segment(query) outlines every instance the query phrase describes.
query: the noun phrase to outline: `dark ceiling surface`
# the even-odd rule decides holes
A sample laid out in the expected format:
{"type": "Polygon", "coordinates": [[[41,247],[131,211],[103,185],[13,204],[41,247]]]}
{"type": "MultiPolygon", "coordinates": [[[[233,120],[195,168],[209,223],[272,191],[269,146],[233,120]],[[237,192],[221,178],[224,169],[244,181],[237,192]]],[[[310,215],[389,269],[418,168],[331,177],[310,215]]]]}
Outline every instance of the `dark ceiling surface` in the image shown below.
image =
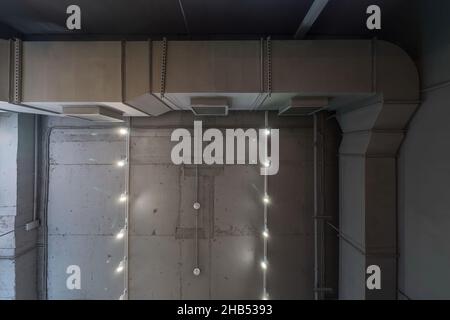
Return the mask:
{"type": "MultiPolygon", "coordinates": [[[[244,37],[271,35],[275,37],[292,37],[295,33],[312,4],[315,0],[0,0],[0,29],[5,34],[20,34],[24,36],[43,35],[125,35],[205,37],[217,36],[244,37]],[[78,31],[66,30],[66,8],[72,4],[78,4],[81,9],[82,29],[78,31]]],[[[389,25],[402,18],[411,1],[405,0],[330,0],[309,33],[316,36],[362,36],[373,37],[376,32],[368,30],[365,26],[367,5],[378,4],[382,10],[383,23],[389,25]]]]}
{"type": "Polygon", "coordinates": [[[0,0],[0,21],[25,35],[65,34],[128,35],[240,35],[271,34],[279,35],[293,34],[314,0],[0,0]],[[78,31],[71,31],[66,29],[66,8],[72,4],[77,4],[81,9],[82,29],[78,31]]]}
{"type": "MultiPolygon", "coordinates": [[[[120,38],[121,39],[146,38],[158,39],[164,37],[171,39],[255,39],[268,36],[281,39],[292,39],[314,1],[324,0],[0,0],[0,38],[18,37],[27,40],[71,40],[120,38]],[[73,3],[81,7],[82,30],[70,30],[66,29],[67,7],[73,3]]],[[[403,42],[407,48],[415,40],[413,3],[427,0],[329,0],[305,38],[377,38],[395,42],[403,42]],[[366,8],[372,4],[379,5],[382,11],[382,30],[368,30],[366,26],[366,8]]]]}

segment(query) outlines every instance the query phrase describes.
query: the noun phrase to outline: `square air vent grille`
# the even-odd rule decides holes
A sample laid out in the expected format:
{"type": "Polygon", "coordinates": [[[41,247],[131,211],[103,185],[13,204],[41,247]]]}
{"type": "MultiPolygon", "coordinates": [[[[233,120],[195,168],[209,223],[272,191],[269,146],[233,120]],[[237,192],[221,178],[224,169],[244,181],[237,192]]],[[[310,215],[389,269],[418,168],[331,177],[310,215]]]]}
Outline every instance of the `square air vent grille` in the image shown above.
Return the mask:
{"type": "Polygon", "coordinates": [[[83,105],[79,106],[63,106],[63,115],[70,116],[86,120],[98,122],[123,122],[123,118],[122,114],[112,109],[102,106],[85,106],[83,105]]]}
{"type": "Polygon", "coordinates": [[[328,104],[328,98],[322,97],[296,97],[290,100],[290,104],[284,108],[279,111],[279,116],[307,116],[327,106],[328,104]]]}
{"type": "Polygon", "coordinates": [[[312,107],[307,107],[297,108],[289,106],[282,109],[279,112],[280,117],[281,116],[305,116],[309,115],[314,112],[318,110],[318,108],[312,107]]]}
{"type": "Polygon", "coordinates": [[[228,113],[228,107],[224,106],[194,106],[193,105],[192,110],[195,115],[202,116],[226,116],[228,113]]]}
{"type": "Polygon", "coordinates": [[[191,108],[194,114],[198,116],[228,116],[228,100],[225,98],[191,98],[191,108]]]}

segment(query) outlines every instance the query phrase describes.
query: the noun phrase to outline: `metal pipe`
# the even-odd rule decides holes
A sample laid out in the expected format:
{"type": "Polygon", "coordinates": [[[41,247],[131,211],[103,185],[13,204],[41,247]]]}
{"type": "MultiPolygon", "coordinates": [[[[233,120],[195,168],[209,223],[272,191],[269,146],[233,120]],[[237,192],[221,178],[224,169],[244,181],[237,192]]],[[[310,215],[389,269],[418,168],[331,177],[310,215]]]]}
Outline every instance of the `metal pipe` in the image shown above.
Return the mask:
{"type": "MultiPolygon", "coordinates": [[[[313,166],[314,186],[314,217],[318,217],[318,203],[317,180],[317,118],[316,114],[313,114],[313,154],[314,162],[313,166]]],[[[319,296],[319,292],[316,290],[319,286],[318,279],[318,238],[317,240],[318,234],[318,225],[317,218],[314,218],[314,299],[318,300],[319,296]]]]}
{"type": "MultiPolygon", "coordinates": [[[[198,222],[199,210],[196,209],[195,212],[196,217],[195,218],[195,254],[196,258],[195,267],[199,269],[199,247],[198,228],[198,222]]],[[[198,203],[199,199],[199,174],[198,165],[196,165],[196,203],[198,203]]]]}
{"type": "MultiPolygon", "coordinates": [[[[321,216],[324,216],[326,211],[325,204],[325,127],[324,114],[322,113],[320,117],[320,123],[321,121],[320,130],[320,147],[321,151],[320,158],[321,159],[320,164],[320,198],[321,208],[320,212],[321,216]]],[[[317,222],[320,224],[320,264],[319,268],[320,274],[320,283],[322,287],[325,286],[325,271],[326,273],[325,264],[325,244],[324,221],[325,220],[321,219],[317,222]]],[[[320,299],[324,298],[324,292],[320,292],[320,299]]]]}
{"type": "Polygon", "coordinates": [[[33,221],[37,221],[37,192],[38,186],[37,188],[38,180],[38,154],[39,144],[38,140],[39,134],[39,117],[38,115],[34,115],[34,179],[33,184],[34,182],[33,189],[33,221]]]}

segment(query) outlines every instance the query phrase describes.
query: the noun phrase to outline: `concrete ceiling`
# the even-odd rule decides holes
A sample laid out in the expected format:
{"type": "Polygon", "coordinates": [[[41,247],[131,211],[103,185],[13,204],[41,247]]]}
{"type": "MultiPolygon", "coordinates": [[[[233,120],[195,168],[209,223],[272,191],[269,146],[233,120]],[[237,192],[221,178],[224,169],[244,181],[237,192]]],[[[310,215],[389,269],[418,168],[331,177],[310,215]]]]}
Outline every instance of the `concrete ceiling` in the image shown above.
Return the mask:
{"type": "MultiPolygon", "coordinates": [[[[248,38],[268,35],[281,38],[292,38],[312,4],[315,0],[157,0],[38,0],[0,0],[0,36],[4,37],[20,35],[28,40],[59,36],[83,37],[92,36],[134,36],[210,38],[248,38]],[[67,16],[66,9],[71,4],[80,5],[82,12],[82,31],[68,31],[65,26],[67,16]]],[[[369,4],[378,4],[382,9],[383,25],[389,32],[394,32],[391,27],[406,19],[411,0],[330,0],[308,34],[309,36],[342,37],[384,37],[384,31],[378,32],[369,31],[365,26],[366,9],[369,4]]],[[[405,32],[410,30],[406,27],[405,32]]]]}

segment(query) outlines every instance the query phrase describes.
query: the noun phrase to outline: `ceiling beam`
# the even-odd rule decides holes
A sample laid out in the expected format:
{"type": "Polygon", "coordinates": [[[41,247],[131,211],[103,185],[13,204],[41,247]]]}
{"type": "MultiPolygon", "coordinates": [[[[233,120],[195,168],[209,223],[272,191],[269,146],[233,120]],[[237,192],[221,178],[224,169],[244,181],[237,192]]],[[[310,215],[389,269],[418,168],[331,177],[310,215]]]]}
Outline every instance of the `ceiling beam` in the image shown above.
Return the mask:
{"type": "Polygon", "coordinates": [[[186,16],[184,8],[182,2],[182,0],[178,0],[180,9],[183,17],[184,24],[186,29],[186,32],[189,36],[190,32],[186,16]]]}
{"type": "Polygon", "coordinates": [[[330,0],[314,0],[310,8],[296,32],[294,38],[297,39],[301,39],[305,38],[305,37],[313,25],[318,17],[321,13],[329,1],[330,0]]]}

